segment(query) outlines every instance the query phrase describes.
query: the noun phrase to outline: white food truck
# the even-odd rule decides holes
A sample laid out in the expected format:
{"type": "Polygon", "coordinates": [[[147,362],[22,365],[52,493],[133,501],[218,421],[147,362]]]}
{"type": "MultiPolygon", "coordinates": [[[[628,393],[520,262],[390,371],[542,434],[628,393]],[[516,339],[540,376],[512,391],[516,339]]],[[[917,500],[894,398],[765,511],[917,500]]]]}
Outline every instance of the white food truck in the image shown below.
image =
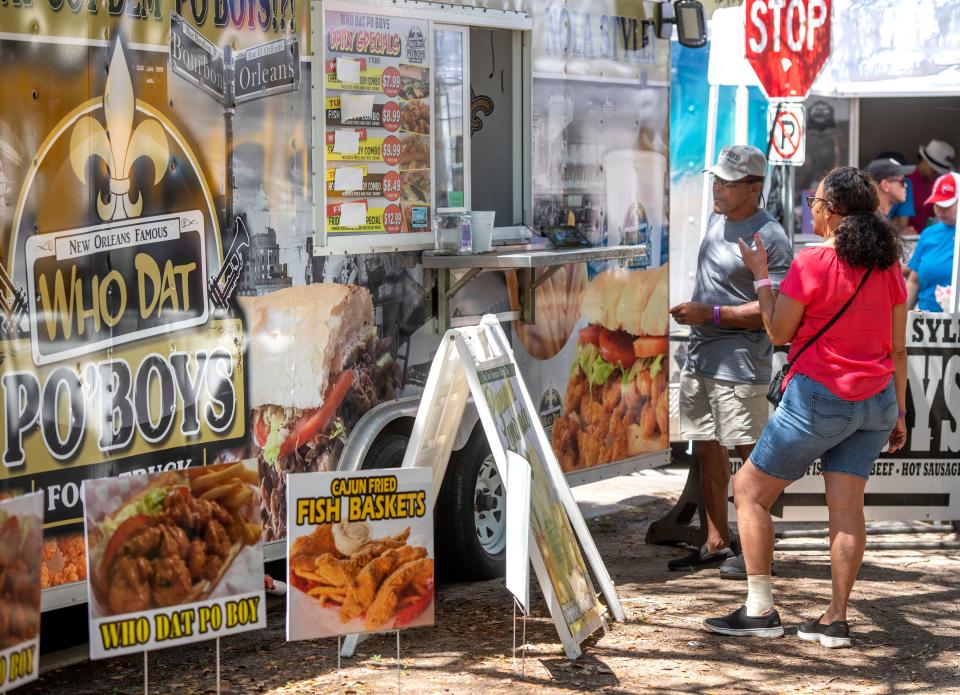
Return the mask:
{"type": "MultiPolygon", "coordinates": [[[[284,557],[283,491],[286,472],[396,466],[402,459],[429,367],[444,331],[493,313],[506,329],[527,384],[571,485],[663,464],[669,461],[666,386],[667,211],[670,74],[670,5],[649,1],[528,0],[464,3],[313,0],[42,2],[0,4],[0,43],[6,60],[0,91],[0,232],[3,236],[0,333],[4,438],[0,488],[5,495],[44,490],[43,608],[50,611],[86,600],[80,485],[86,479],[201,466],[240,457],[258,457],[266,559],[284,557]],[[301,336],[296,316],[327,314],[330,335],[363,332],[362,348],[343,355],[322,328],[301,336]],[[305,399],[296,387],[298,370],[322,370],[327,387],[305,399]],[[625,319],[607,306],[624,295],[629,280],[639,319],[625,319]],[[270,358],[250,358],[253,341],[269,343],[270,358]]],[[[487,578],[503,572],[504,488],[472,412],[462,421],[438,505],[438,556],[449,574],[487,578]]]]}

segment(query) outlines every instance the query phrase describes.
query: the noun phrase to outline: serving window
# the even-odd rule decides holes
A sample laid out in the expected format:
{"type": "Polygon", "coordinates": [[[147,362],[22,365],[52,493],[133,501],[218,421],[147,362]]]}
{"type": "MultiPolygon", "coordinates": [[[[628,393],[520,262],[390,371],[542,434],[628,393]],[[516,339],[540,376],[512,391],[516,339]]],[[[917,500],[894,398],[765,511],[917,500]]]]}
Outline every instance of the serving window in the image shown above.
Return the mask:
{"type": "Polygon", "coordinates": [[[419,4],[367,2],[326,2],[313,16],[318,56],[312,75],[314,114],[314,148],[315,252],[324,255],[433,247],[435,215],[496,207],[498,228],[523,222],[522,152],[519,148],[522,100],[517,95],[522,84],[522,30],[529,29],[530,21],[524,14],[445,6],[442,12],[419,4]],[[478,174],[470,143],[492,113],[487,96],[479,108],[471,88],[472,36],[478,33],[489,38],[489,59],[502,61],[498,75],[503,94],[498,95],[499,118],[509,125],[482,133],[483,153],[478,174]],[[493,56],[495,44],[502,48],[493,56]]]}

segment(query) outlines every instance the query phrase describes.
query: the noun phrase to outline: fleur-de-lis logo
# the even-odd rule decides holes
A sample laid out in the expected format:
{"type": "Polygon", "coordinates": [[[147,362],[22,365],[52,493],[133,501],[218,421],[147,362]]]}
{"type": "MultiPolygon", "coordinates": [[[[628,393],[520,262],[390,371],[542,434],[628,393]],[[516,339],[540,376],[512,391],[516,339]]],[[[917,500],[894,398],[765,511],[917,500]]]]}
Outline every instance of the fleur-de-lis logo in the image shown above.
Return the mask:
{"type": "Polygon", "coordinates": [[[70,160],[75,174],[82,183],[86,184],[86,163],[92,157],[98,157],[105,162],[110,174],[109,190],[99,192],[97,199],[97,210],[101,219],[108,221],[140,216],[144,199],[131,184],[131,174],[134,162],[143,156],[151,159],[154,166],[154,186],[164,177],[169,156],[169,149],[166,136],[160,123],[154,119],[143,120],[134,128],[135,101],[132,83],[123,52],[118,40],[112,56],[103,99],[106,128],[93,117],[85,116],[78,120],[72,131],[70,145],[70,160]]]}

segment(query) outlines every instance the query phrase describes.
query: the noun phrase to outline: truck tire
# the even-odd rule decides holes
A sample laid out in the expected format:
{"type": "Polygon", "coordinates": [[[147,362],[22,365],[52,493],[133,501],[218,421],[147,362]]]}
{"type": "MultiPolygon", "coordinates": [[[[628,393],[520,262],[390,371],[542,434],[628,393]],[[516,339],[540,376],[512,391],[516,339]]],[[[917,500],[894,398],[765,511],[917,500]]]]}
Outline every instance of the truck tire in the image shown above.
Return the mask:
{"type": "Polygon", "coordinates": [[[361,470],[384,469],[399,468],[403,460],[409,439],[401,435],[389,433],[379,435],[370,447],[361,466],[361,470]]]}
{"type": "Polygon", "coordinates": [[[505,488],[495,466],[492,454],[482,429],[478,424],[464,447],[452,455],[437,502],[435,513],[435,522],[438,565],[445,578],[464,580],[484,580],[505,576],[506,527],[505,522],[505,488]]]}

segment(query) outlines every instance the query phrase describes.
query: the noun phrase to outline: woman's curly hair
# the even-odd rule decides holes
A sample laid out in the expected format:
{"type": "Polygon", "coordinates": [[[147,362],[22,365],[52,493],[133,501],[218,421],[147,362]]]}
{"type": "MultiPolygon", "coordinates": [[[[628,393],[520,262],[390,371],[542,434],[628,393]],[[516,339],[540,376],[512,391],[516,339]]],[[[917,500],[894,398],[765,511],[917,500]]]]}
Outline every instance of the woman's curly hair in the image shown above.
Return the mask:
{"type": "Polygon", "coordinates": [[[899,235],[892,225],[878,213],[879,199],[877,188],[870,176],[863,171],[853,167],[839,167],[829,172],[823,181],[824,194],[830,211],[844,217],[835,233],[835,250],[840,259],[853,267],[886,269],[903,257],[903,246],[899,235]]]}

